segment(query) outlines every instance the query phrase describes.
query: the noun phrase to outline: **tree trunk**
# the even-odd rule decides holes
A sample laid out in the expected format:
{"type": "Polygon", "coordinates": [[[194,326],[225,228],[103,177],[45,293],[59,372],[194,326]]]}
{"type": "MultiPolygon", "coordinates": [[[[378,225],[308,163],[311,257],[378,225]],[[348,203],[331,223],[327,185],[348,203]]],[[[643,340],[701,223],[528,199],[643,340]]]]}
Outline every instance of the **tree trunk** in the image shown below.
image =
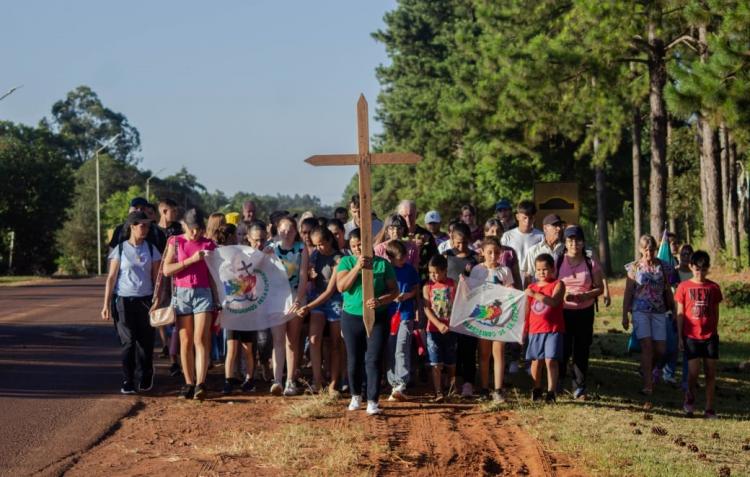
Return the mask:
{"type": "Polygon", "coordinates": [[[635,107],[633,111],[632,132],[631,130],[632,149],[631,153],[632,159],[632,172],[633,176],[632,180],[633,194],[633,215],[634,225],[633,229],[634,243],[634,257],[639,256],[639,240],[642,233],[642,205],[641,201],[642,197],[641,182],[641,142],[642,122],[639,108],[635,107]]]}
{"type": "MultiPolygon", "coordinates": [[[[703,210],[704,234],[704,244],[710,255],[717,257],[723,245],[722,240],[723,236],[722,201],[719,162],[716,152],[715,131],[704,114],[700,115],[699,122],[699,129],[701,140],[700,172],[701,178],[701,193],[703,210]]],[[[708,57],[706,38],[706,27],[702,25],[698,27],[701,52],[701,61],[705,62],[708,57]]]]}
{"type": "MultiPolygon", "coordinates": [[[[597,210],[597,224],[599,257],[605,276],[610,276],[612,272],[612,268],[611,264],[607,222],[606,217],[606,176],[603,165],[595,166],[595,179],[597,210]]],[[[598,149],[599,143],[598,138],[594,137],[594,148],[595,154],[598,149]]]]}
{"type": "Polygon", "coordinates": [[[731,238],[731,233],[729,229],[729,204],[731,192],[729,173],[730,166],[729,161],[729,145],[728,132],[725,123],[721,122],[718,130],[719,144],[720,170],[721,192],[723,211],[722,219],[723,231],[726,242],[729,246],[731,238]]]}
{"type": "MultiPolygon", "coordinates": [[[[674,166],[673,161],[668,158],[667,161],[667,191],[673,190],[674,185],[674,166]]],[[[668,217],[669,223],[668,230],[671,232],[676,234],[676,217],[672,206],[670,206],[670,202],[668,199],[668,217]]],[[[671,147],[672,141],[672,129],[671,122],[667,121],[667,148],[671,147]]]]}
{"type": "Polygon", "coordinates": [[[659,241],[666,219],[666,151],[667,117],[664,92],[667,76],[665,57],[665,49],[663,40],[657,36],[657,19],[652,17],[649,21],[648,30],[648,41],[650,49],[649,66],[649,95],[651,128],[650,133],[651,144],[650,193],[650,233],[659,241]]]}
{"type": "Polygon", "coordinates": [[[727,136],[729,163],[729,175],[728,186],[729,190],[728,201],[726,204],[728,211],[728,237],[730,244],[729,250],[735,259],[739,260],[740,256],[739,210],[738,204],[737,185],[737,174],[738,170],[737,163],[737,154],[736,145],[732,140],[731,134],[727,136]]]}

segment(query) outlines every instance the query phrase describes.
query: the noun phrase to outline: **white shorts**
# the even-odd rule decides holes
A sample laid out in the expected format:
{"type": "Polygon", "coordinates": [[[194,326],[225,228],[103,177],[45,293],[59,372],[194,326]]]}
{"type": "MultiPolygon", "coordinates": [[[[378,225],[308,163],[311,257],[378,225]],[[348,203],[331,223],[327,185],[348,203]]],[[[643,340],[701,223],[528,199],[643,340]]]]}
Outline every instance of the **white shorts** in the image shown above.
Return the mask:
{"type": "Polygon", "coordinates": [[[641,340],[641,339],[650,338],[655,341],[666,341],[666,337],[667,317],[666,313],[658,313],[632,312],[633,329],[636,339],[641,340]]]}

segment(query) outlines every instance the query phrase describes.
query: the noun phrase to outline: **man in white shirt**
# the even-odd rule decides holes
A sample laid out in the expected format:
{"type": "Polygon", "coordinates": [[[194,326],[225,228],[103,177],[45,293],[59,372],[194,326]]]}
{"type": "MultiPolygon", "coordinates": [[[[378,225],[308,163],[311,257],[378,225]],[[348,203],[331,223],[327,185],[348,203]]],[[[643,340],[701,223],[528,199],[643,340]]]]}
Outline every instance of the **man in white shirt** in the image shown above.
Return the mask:
{"type": "Polygon", "coordinates": [[[535,204],[530,201],[527,200],[519,202],[515,216],[518,226],[505,232],[501,239],[502,245],[509,246],[515,250],[520,269],[523,271],[522,265],[528,251],[535,245],[544,240],[544,233],[534,227],[534,219],[536,212],[535,204]]]}
{"type": "Polygon", "coordinates": [[[526,285],[535,281],[535,263],[536,257],[544,253],[551,254],[556,261],[564,252],[564,244],[562,240],[563,222],[561,218],[555,214],[549,214],[543,218],[543,228],[544,240],[533,246],[529,249],[525,257],[520,261],[520,265],[522,277],[526,285]]]}
{"type": "MultiPolygon", "coordinates": [[[[349,208],[352,219],[344,224],[345,239],[349,241],[349,235],[351,231],[360,227],[360,220],[359,207],[360,209],[359,195],[356,194],[351,197],[349,208]]],[[[372,236],[374,237],[379,233],[383,226],[383,222],[378,219],[373,212],[372,217],[372,236]]]]}

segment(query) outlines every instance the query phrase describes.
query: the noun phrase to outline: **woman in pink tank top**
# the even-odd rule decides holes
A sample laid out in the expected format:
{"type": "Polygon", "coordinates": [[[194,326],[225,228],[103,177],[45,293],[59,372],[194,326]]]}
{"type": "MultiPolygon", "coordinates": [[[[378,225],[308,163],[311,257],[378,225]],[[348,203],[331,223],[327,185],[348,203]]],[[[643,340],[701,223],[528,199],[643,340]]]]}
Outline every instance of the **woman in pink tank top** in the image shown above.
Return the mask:
{"type": "Polygon", "coordinates": [[[212,315],[216,308],[216,289],[204,259],[206,253],[217,248],[213,241],[204,237],[205,229],[205,222],[202,214],[195,209],[190,209],[183,219],[184,234],[170,238],[165,254],[164,275],[173,277],[174,289],[172,301],[177,317],[177,327],[179,331],[181,359],[185,385],[180,393],[180,398],[203,400],[206,396],[205,382],[210,356],[212,315]]]}

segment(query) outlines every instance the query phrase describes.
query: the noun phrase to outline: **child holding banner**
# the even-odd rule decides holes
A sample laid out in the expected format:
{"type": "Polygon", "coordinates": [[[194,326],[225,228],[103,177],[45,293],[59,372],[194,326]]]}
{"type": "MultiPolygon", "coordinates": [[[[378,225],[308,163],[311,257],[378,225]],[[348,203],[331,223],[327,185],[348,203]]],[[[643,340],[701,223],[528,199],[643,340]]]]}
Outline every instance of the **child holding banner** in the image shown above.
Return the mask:
{"type": "Polygon", "coordinates": [[[443,366],[448,370],[448,389],[450,393],[455,387],[457,334],[449,330],[450,315],[455,293],[455,282],[447,276],[448,263],[445,257],[441,255],[436,255],[431,258],[428,265],[429,281],[423,288],[424,308],[428,320],[427,329],[427,345],[430,364],[432,368],[432,377],[435,394],[434,402],[443,402],[443,396],[441,379],[443,366]]]}
{"type": "MultiPolygon", "coordinates": [[[[479,338],[479,353],[480,381],[481,387],[479,400],[486,400],[490,399],[489,386],[489,360],[492,355],[494,370],[494,391],[491,399],[496,402],[505,402],[503,386],[505,362],[504,353],[505,349],[504,342],[479,338]]],[[[487,237],[482,243],[482,255],[485,261],[472,269],[470,278],[476,281],[480,281],[503,285],[507,287],[514,287],[513,273],[509,267],[500,264],[502,250],[498,237],[487,237]]]]}
{"type": "Polygon", "coordinates": [[[535,260],[535,274],[536,282],[529,285],[525,292],[528,298],[524,328],[524,341],[528,343],[526,354],[526,359],[531,362],[531,375],[534,382],[534,387],[532,391],[532,401],[539,401],[542,397],[542,365],[546,364],[547,376],[547,391],[544,402],[553,403],[556,399],[555,391],[557,387],[559,364],[563,357],[563,335],[565,331],[565,324],[563,316],[563,301],[565,294],[565,284],[555,278],[554,259],[550,254],[544,253],[537,256],[535,260]]]}

